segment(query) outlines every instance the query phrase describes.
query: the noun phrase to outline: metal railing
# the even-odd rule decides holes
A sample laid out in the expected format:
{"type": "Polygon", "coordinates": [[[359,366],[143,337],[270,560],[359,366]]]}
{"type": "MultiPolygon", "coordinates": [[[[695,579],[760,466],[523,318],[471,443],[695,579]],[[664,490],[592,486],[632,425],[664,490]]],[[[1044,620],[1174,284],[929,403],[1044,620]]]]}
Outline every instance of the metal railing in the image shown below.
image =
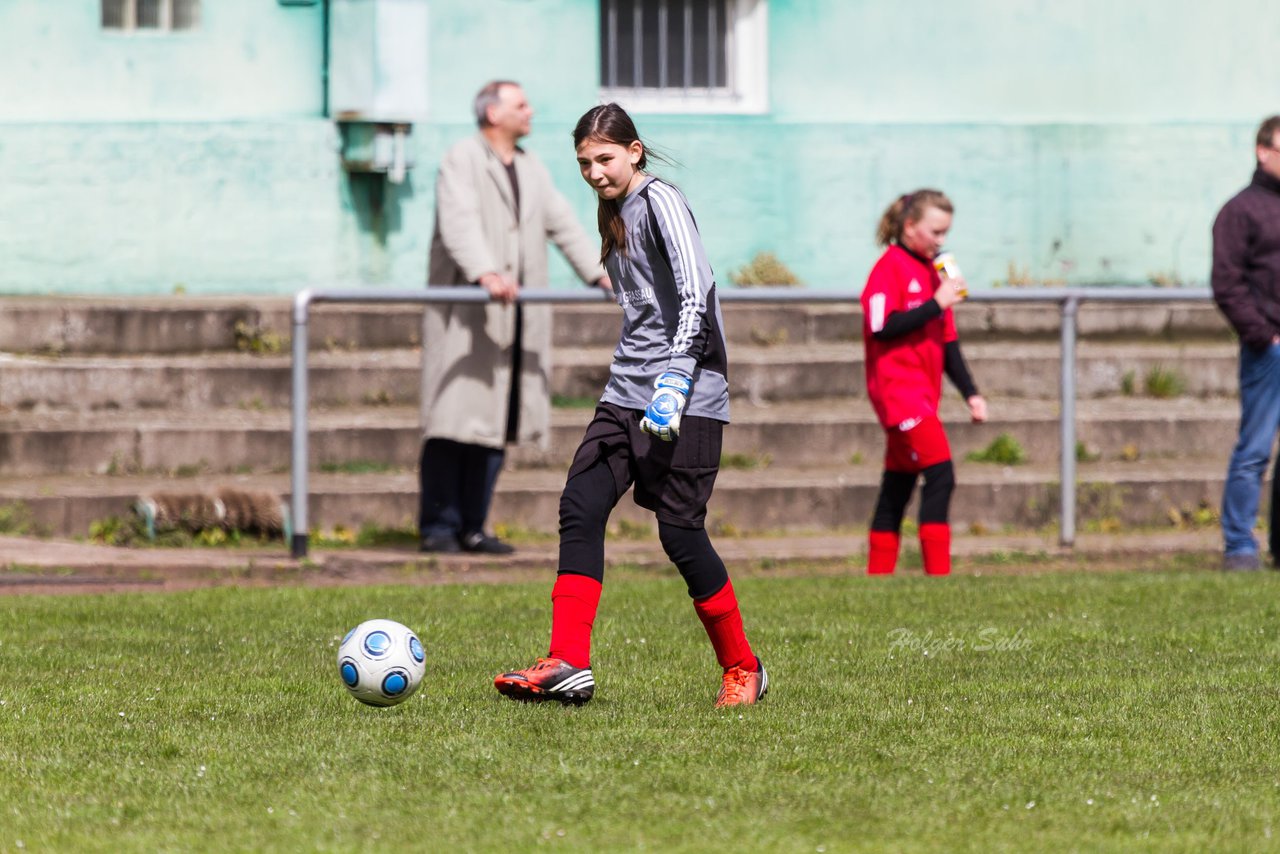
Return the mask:
{"type": "MultiPolygon", "coordinates": [[[[1060,429],[1061,545],[1073,546],[1076,530],[1076,405],[1075,370],[1078,309],[1083,302],[1170,302],[1209,301],[1212,293],[1204,288],[1091,287],[1087,288],[1040,288],[1020,290],[971,291],[967,303],[1042,303],[1059,305],[1061,324],[1060,429]]],[[[490,296],[478,287],[458,287],[435,287],[411,290],[367,289],[302,290],[294,298],[292,348],[291,554],[295,558],[305,557],[308,550],[308,330],[310,307],[318,303],[379,304],[486,303],[490,296]]],[[[859,296],[847,290],[817,291],[791,287],[726,289],[717,293],[721,303],[849,304],[859,301],[859,296]]],[[[533,290],[520,292],[521,303],[598,303],[607,299],[594,290],[557,291],[533,290]]]]}

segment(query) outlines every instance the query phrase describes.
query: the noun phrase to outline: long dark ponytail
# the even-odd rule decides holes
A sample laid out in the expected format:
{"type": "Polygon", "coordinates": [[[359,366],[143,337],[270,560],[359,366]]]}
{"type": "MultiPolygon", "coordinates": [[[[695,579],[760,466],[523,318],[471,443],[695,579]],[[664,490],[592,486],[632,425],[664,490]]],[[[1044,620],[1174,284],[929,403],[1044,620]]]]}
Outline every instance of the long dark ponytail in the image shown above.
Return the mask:
{"type": "MultiPolygon", "coordinates": [[[[573,132],[575,150],[586,139],[629,147],[632,143],[641,140],[633,121],[624,109],[614,102],[594,107],[586,112],[578,121],[573,132]]],[[[599,198],[598,203],[598,226],[602,241],[601,262],[614,250],[618,249],[623,255],[627,254],[625,227],[620,212],[618,201],[599,198]]],[[[636,166],[638,170],[645,170],[648,158],[647,146],[641,141],[642,153],[636,166]]]]}

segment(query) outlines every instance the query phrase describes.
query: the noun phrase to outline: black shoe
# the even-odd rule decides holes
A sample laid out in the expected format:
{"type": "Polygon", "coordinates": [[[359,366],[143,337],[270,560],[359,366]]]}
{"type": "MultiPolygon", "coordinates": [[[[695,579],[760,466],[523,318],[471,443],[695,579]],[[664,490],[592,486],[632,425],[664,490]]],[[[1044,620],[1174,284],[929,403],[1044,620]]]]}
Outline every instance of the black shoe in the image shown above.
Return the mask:
{"type": "Polygon", "coordinates": [[[458,553],[462,551],[458,538],[452,535],[423,535],[420,540],[419,551],[429,553],[458,553]]]}
{"type": "Polygon", "coordinates": [[[495,555],[508,555],[514,553],[515,548],[495,537],[487,535],[482,532],[475,532],[463,535],[460,541],[461,549],[465,552],[495,555]]]}

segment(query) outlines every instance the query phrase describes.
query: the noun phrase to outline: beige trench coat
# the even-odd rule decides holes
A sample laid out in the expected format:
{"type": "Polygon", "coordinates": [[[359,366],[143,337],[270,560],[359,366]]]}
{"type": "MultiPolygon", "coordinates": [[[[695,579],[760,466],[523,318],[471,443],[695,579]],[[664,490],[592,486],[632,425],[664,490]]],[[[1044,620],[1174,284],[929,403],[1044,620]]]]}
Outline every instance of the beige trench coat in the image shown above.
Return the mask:
{"type": "MultiPolygon", "coordinates": [[[[428,271],[428,285],[473,285],[484,273],[495,272],[515,277],[523,289],[548,287],[547,241],[554,242],[583,281],[595,282],[606,274],[599,262],[599,241],[589,237],[564,196],[556,190],[544,165],[533,155],[517,148],[515,165],[520,194],[520,215],[518,223],[507,170],[481,133],[455,144],[445,155],[437,174],[435,220],[428,271]]],[[[514,345],[516,306],[440,304],[425,307],[423,326],[422,421],[424,438],[440,438],[495,448],[505,446],[514,345]]],[[[551,317],[549,305],[523,305],[519,427],[517,441],[546,448],[550,434],[551,317]]]]}

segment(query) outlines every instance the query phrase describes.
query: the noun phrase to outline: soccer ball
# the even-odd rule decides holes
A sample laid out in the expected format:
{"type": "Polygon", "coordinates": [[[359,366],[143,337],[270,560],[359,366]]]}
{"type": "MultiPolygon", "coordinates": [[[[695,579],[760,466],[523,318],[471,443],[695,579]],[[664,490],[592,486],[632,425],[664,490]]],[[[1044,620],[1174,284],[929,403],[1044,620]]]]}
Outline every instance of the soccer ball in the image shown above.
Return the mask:
{"type": "Polygon", "coordinates": [[[377,706],[392,706],[404,701],[416,691],[425,673],[425,652],[420,640],[409,628],[393,620],[373,619],[362,623],[346,634],[338,650],[337,659],[339,677],[349,692],[362,703],[377,706]]]}

